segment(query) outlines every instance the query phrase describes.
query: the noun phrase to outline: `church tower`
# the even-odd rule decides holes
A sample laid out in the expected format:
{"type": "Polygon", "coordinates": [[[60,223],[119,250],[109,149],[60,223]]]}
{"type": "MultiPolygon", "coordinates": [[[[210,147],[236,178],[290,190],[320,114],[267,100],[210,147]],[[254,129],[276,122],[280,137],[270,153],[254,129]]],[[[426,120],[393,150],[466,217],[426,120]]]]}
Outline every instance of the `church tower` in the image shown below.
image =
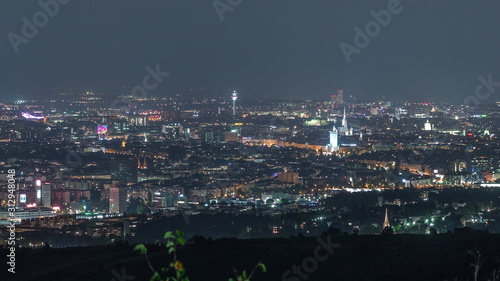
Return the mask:
{"type": "Polygon", "coordinates": [[[385,218],[383,225],[383,229],[382,234],[393,234],[393,231],[390,225],[389,219],[388,216],[388,210],[386,207],[385,218]]]}
{"type": "Polygon", "coordinates": [[[384,228],[389,227],[390,227],[390,223],[388,217],[388,210],[386,207],[385,218],[383,226],[384,228]]]}
{"type": "Polygon", "coordinates": [[[342,121],[342,125],[339,129],[340,136],[341,135],[347,136],[352,135],[352,129],[349,129],[348,122],[347,124],[346,109],[344,105],[344,109],[342,121]]]}

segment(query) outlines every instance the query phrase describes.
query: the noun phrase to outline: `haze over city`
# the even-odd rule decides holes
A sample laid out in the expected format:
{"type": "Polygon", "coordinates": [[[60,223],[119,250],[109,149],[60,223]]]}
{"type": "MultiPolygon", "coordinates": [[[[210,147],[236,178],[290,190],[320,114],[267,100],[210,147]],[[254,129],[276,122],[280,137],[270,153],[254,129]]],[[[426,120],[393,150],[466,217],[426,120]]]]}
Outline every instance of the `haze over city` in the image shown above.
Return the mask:
{"type": "MultiPolygon", "coordinates": [[[[147,3],[127,0],[121,2],[90,0],[85,2],[72,1],[62,7],[55,17],[51,17],[28,43],[19,45],[19,54],[15,53],[9,39],[0,41],[0,97],[25,98],[73,89],[123,94],[124,88],[130,88],[137,84],[146,65],[160,63],[173,77],[151,93],[163,97],[170,97],[179,94],[189,95],[189,89],[206,89],[194,96],[216,96],[222,94],[224,88],[238,89],[241,94],[263,97],[304,99],[308,98],[321,100],[339,88],[367,99],[385,98],[402,101],[449,101],[462,100],[473,92],[479,75],[491,73],[498,77],[500,39],[495,35],[500,21],[498,14],[500,3],[496,1],[401,1],[402,12],[392,16],[391,22],[358,54],[354,54],[349,65],[338,45],[342,42],[353,44],[356,26],[364,31],[365,24],[374,19],[370,12],[386,8],[387,3],[367,1],[233,1],[242,3],[218,16],[212,2],[198,1],[151,1],[147,3]]],[[[40,9],[39,5],[24,1],[3,1],[0,6],[3,12],[0,33],[6,35],[11,32],[22,35],[23,17],[30,19],[40,9]]]]}

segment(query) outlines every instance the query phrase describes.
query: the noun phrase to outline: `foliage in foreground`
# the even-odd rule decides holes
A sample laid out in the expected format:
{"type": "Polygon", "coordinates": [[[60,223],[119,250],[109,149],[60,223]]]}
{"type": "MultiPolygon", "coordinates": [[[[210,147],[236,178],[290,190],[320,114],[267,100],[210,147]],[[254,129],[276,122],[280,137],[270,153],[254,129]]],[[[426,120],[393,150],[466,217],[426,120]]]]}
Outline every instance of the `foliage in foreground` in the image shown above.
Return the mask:
{"type": "MultiPolygon", "coordinates": [[[[184,246],[186,243],[183,232],[177,230],[175,233],[170,231],[165,233],[163,238],[167,240],[165,245],[168,250],[168,254],[173,255],[173,259],[168,267],[162,267],[161,272],[154,269],[149,259],[146,246],[143,244],[138,244],[132,249],[135,251],[139,251],[141,255],[145,255],[146,260],[150,269],[152,270],[153,274],[149,281],[190,281],[186,274],[186,270],[181,262],[177,258],[177,250],[178,246],[184,246]]],[[[250,281],[253,275],[258,268],[261,268],[263,272],[267,271],[265,265],[259,262],[249,274],[245,271],[239,273],[235,270],[236,279],[230,278],[229,281],[250,281]]]]}

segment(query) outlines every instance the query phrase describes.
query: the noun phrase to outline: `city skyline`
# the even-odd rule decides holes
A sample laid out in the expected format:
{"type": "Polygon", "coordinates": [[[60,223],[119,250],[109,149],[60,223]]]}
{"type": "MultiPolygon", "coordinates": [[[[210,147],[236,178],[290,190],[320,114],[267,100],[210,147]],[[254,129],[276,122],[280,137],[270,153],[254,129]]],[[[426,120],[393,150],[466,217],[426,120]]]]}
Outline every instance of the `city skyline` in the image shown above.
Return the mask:
{"type": "Polygon", "coordinates": [[[370,280],[442,281],[449,280],[500,281],[500,117],[500,37],[496,36],[500,20],[500,0],[454,0],[428,1],[396,0],[374,1],[241,0],[173,1],[38,0],[34,1],[0,1],[0,119],[0,257],[6,268],[0,274],[0,280],[45,281],[84,280],[107,281],[151,281],[370,280]]]}

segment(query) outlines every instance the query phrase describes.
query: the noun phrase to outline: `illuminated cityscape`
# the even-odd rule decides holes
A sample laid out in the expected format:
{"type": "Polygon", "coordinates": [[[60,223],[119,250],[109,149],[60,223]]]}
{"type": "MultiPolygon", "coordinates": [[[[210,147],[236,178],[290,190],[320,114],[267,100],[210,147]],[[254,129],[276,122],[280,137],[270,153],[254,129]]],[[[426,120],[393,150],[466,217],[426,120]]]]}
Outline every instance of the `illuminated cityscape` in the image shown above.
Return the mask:
{"type": "MultiPolygon", "coordinates": [[[[51,100],[26,100],[2,104],[0,142],[4,181],[10,168],[16,171],[16,195],[15,218],[18,243],[23,247],[41,247],[49,242],[52,247],[85,246],[112,243],[121,239],[128,241],[154,241],[157,233],[150,227],[168,223],[189,233],[213,238],[234,237],[249,239],[287,237],[291,235],[319,235],[330,227],[342,233],[355,233],[360,235],[449,233],[464,228],[499,232],[500,153],[498,103],[486,104],[471,108],[462,105],[445,103],[417,103],[361,102],[336,105],[326,101],[305,102],[298,100],[267,101],[260,107],[242,102],[235,111],[235,93],[222,97],[188,100],[153,97],[127,100],[135,106],[125,113],[104,107],[112,102],[112,97],[89,92],[75,95],[55,103],[51,100]],[[226,223],[239,223],[229,231],[217,226],[219,217],[225,217],[226,223]],[[266,225],[256,224],[251,217],[265,217],[266,225]],[[428,114],[413,113],[418,108],[429,108],[428,114]],[[197,223],[190,224],[177,220],[184,216],[197,223]]],[[[0,215],[4,226],[9,222],[7,181],[3,185],[0,215]]]]}
{"type": "MultiPolygon", "coordinates": [[[[54,211],[57,215],[102,214],[137,214],[138,208],[144,213],[162,212],[169,217],[183,211],[195,214],[220,212],[276,214],[314,212],[335,208],[330,199],[343,192],[371,192],[377,197],[394,188],[407,188],[419,194],[438,194],[447,189],[470,187],[479,190],[500,187],[499,149],[496,104],[485,104],[471,112],[465,106],[441,103],[424,105],[430,108],[428,116],[409,113],[422,105],[414,103],[365,102],[335,106],[327,102],[316,101],[313,106],[304,107],[304,101],[268,101],[264,107],[247,106],[242,102],[235,116],[235,94],[230,95],[226,103],[206,103],[210,99],[186,101],[150,97],[146,99],[131,99],[130,103],[136,104],[132,112],[116,112],[103,106],[110,103],[103,95],[84,93],[57,105],[45,100],[28,100],[2,105],[2,130],[1,134],[2,160],[6,169],[15,168],[19,176],[16,184],[17,208],[54,211]],[[28,109],[39,114],[41,118],[31,118],[28,109]],[[182,109],[174,110],[174,104],[182,104],[182,109]],[[268,110],[268,103],[273,103],[274,110],[268,110]],[[396,118],[395,111],[403,112],[396,118]]],[[[379,219],[365,224],[342,224],[342,230],[349,232],[356,228],[362,233],[378,233],[379,219]]],[[[410,229],[403,222],[400,231],[411,233],[425,233],[432,224],[410,229]]],[[[461,225],[466,226],[469,220],[475,223],[483,210],[465,217],[461,225]]],[[[1,205],[7,206],[7,190],[3,190],[1,205]]],[[[398,206],[416,203],[398,198],[398,206]]],[[[447,212],[427,219],[444,219],[447,212]]],[[[416,219],[402,216],[400,222],[416,219]]],[[[451,229],[443,225],[439,231],[445,232],[451,229]]],[[[483,220],[484,227],[489,227],[488,222],[483,220]]]]}
{"type": "Polygon", "coordinates": [[[42,0],[32,3],[15,1],[4,3],[2,63],[0,67],[0,253],[7,268],[0,273],[0,280],[45,281],[86,280],[119,281],[274,280],[291,281],[314,280],[500,280],[500,83],[497,30],[499,2],[491,1],[465,2],[446,0],[434,2],[401,1],[269,2],[215,0],[205,3],[193,1],[86,1],[42,0]]]}

